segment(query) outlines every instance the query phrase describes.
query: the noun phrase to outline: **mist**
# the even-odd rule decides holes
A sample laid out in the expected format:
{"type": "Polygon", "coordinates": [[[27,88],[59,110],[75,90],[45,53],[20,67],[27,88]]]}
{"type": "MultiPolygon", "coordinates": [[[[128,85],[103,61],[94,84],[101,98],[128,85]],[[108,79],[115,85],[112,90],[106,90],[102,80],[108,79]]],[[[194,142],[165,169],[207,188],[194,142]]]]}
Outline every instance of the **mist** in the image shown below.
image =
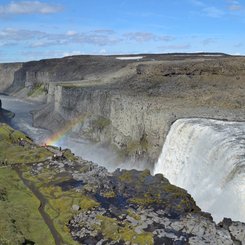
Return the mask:
{"type": "MultiPolygon", "coordinates": [[[[108,146],[101,145],[100,143],[95,143],[85,139],[77,138],[71,135],[67,135],[57,142],[56,142],[54,146],[61,147],[62,149],[67,148],[69,149],[76,155],[87,161],[91,161],[94,163],[104,167],[110,172],[112,172],[118,168],[125,169],[135,169],[140,170],[149,169],[149,164],[146,162],[133,160],[127,161],[122,160],[117,152],[108,146]]],[[[42,105],[42,104],[24,101],[10,96],[0,95],[0,99],[2,100],[2,104],[3,108],[11,111],[15,113],[15,117],[12,119],[11,126],[23,132],[33,139],[36,144],[42,145],[53,133],[48,130],[37,128],[32,126],[32,118],[31,111],[39,109],[42,105]]]]}

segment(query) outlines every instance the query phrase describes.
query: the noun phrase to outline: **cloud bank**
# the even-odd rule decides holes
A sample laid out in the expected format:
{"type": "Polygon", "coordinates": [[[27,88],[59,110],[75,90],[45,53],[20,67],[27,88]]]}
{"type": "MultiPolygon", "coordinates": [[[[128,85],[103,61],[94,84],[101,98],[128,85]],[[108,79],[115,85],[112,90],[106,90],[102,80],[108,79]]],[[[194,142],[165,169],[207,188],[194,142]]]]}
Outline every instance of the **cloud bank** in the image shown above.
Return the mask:
{"type": "Polygon", "coordinates": [[[4,16],[8,15],[33,14],[51,14],[56,13],[62,11],[63,8],[62,7],[58,5],[54,5],[38,1],[14,1],[12,2],[4,5],[0,5],[0,15],[4,16]]]}

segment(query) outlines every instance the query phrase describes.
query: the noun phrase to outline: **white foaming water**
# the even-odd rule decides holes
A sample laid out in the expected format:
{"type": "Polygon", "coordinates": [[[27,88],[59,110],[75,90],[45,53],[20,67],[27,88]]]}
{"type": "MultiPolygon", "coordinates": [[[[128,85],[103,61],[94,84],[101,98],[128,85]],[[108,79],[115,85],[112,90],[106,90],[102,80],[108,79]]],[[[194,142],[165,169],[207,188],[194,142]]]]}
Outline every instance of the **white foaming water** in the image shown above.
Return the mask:
{"type": "Polygon", "coordinates": [[[216,222],[221,221],[224,217],[228,217],[234,220],[245,221],[245,122],[231,122],[206,119],[180,119],[173,124],[169,132],[158,161],[155,165],[154,174],[161,173],[172,183],[185,189],[191,194],[199,206],[203,211],[210,212],[216,222]]]}

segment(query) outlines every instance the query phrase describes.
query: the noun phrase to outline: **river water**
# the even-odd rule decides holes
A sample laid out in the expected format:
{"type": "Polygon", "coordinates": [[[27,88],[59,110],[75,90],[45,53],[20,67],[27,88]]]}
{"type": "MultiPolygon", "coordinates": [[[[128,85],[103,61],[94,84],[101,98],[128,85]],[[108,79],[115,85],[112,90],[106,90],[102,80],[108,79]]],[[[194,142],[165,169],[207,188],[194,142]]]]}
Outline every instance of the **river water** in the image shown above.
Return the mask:
{"type": "MultiPolygon", "coordinates": [[[[101,166],[106,167],[108,171],[113,171],[118,168],[130,169],[134,168],[135,169],[142,170],[146,168],[146,166],[136,162],[122,162],[118,156],[117,153],[112,150],[97,143],[95,143],[79,138],[75,138],[68,135],[61,140],[55,144],[55,146],[64,148],[68,148],[72,150],[72,152],[86,160],[91,161],[101,166]]],[[[34,140],[35,143],[42,144],[53,134],[49,131],[44,129],[38,128],[32,126],[32,118],[31,111],[37,110],[44,105],[34,102],[29,102],[16,98],[10,96],[0,95],[0,99],[2,100],[2,107],[15,113],[15,116],[12,120],[12,126],[17,129],[22,131],[34,140]]]]}
{"type": "MultiPolygon", "coordinates": [[[[198,118],[196,119],[182,119],[178,120],[173,124],[167,137],[158,161],[155,165],[154,174],[161,173],[172,183],[185,189],[191,194],[203,211],[210,212],[217,222],[226,217],[245,222],[245,123],[237,122],[229,122],[198,118]]],[[[141,170],[147,168],[144,165],[127,162],[120,162],[116,153],[99,145],[85,140],[67,136],[57,143],[56,146],[70,149],[77,155],[88,161],[92,161],[97,164],[106,167],[109,171],[113,171],[117,168],[131,169],[133,168],[141,170]]],[[[41,144],[46,139],[52,135],[48,130],[32,127],[32,120],[31,111],[36,110],[43,105],[31,102],[27,102],[16,98],[0,95],[3,107],[15,113],[15,117],[12,121],[13,127],[18,129],[24,132],[32,138],[37,144],[41,144]]]]}

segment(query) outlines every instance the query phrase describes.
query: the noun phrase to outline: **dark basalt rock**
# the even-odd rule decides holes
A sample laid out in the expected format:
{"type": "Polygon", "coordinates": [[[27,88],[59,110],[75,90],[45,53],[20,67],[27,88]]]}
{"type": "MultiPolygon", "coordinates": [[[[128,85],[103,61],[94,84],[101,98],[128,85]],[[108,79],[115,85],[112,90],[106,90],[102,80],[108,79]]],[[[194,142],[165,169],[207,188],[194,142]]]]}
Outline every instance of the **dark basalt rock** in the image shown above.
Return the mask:
{"type": "Polygon", "coordinates": [[[6,110],[2,108],[2,102],[0,98],[0,122],[5,123],[6,123],[10,122],[13,117],[14,119],[15,114],[13,112],[6,110]]]}
{"type": "Polygon", "coordinates": [[[67,191],[71,189],[78,188],[79,188],[83,185],[84,185],[83,181],[81,181],[83,180],[79,181],[73,179],[69,179],[71,180],[64,181],[60,183],[56,184],[61,187],[62,191],[67,191]]]}

